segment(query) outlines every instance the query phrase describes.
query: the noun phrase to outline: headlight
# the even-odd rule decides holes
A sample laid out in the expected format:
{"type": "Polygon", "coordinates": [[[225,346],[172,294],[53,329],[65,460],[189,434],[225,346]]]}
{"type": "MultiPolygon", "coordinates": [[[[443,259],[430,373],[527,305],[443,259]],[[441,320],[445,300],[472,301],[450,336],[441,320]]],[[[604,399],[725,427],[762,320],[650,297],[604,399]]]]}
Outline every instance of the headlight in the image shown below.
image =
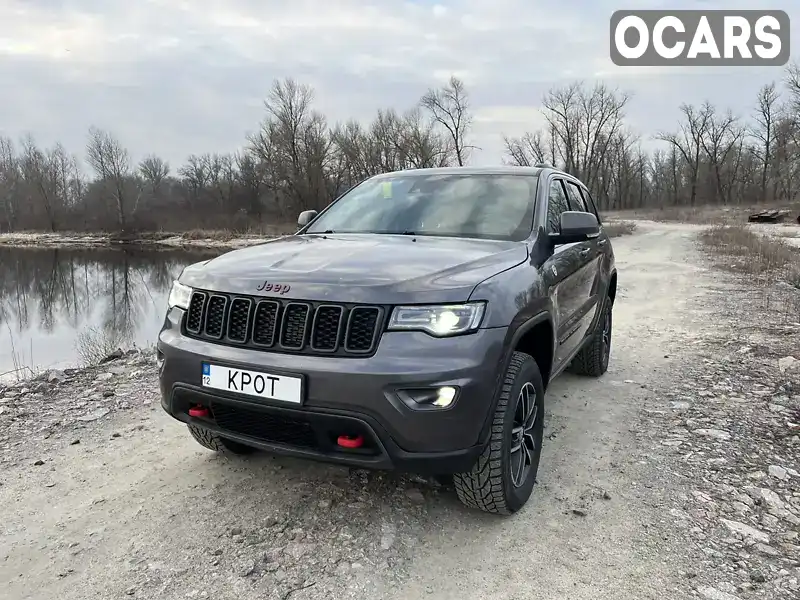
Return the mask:
{"type": "Polygon", "coordinates": [[[479,326],[484,314],[485,306],[482,302],[454,305],[404,306],[398,306],[393,310],[388,327],[389,330],[420,330],[435,336],[440,337],[462,334],[476,330],[479,326]]]}
{"type": "Polygon", "coordinates": [[[173,283],[168,300],[168,308],[177,307],[185,309],[188,309],[193,290],[191,287],[181,284],[176,279],[173,283]]]}

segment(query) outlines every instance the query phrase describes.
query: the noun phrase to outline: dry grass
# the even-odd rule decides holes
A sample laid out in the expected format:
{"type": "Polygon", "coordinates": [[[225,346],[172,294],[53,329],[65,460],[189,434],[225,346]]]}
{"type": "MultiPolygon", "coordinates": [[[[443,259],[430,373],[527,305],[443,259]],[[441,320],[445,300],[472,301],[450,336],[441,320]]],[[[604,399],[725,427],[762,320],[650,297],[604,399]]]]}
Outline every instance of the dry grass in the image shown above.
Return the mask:
{"type": "Polygon", "coordinates": [[[226,242],[236,237],[236,233],[230,230],[214,230],[192,229],[181,234],[181,237],[188,240],[210,240],[226,242]]]}
{"type": "Polygon", "coordinates": [[[629,221],[609,221],[602,226],[604,230],[609,237],[616,237],[633,234],[637,226],[635,222],[629,221]]]}
{"type": "Polygon", "coordinates": [[[255,228],[249,228],[243,231],[237,231],[229,229],[212,230],[200,229],[194,229],[179,234],[183,239],[190,240],[211,240],[221,242],[228,242],[234,239],[242,237],[271,237],[280,236],[292,233],[296,230],[296,226],[292,224],[273,224],[269,225],[265,225],[255,228]]]}
{"type": "Polygon", "coordinates": [[[103,359],[119,349],[127,349],[128,344],[126,344],[127,337],[123,332],[113,328],[96,327],[90,326],[85,328],[78,335],[76,342],[76,349],[80,359],[84,365],[88,366],[97,364],[103,359]]]}
{"type": "Polygon", "coordinates": [[[4,372],[0,372],[0,379],[4,379],[10,377],[18,382],[24,380],[29,377],[37,376],[39,372],[35,365],[33,358],[32,339],[31,343],[29,360],[27,362],[22,351],[17,349],[14,342],[14,336],[9,325],[5,324],[9,334],[10,346],[10,350],[13,367],[13,369],[4,372]]]}
{"type": "Polygon", "coordinates": [[[800,332],[800,249],[786,244],[782,238],[761,235],[745,225],[726,226],[718,225],[707,228],[699,238],[707,249],[718,258],[721,266],[740,275],[740,282],[737,291],[726,296],[729,312],[741,325],[740,331],[747,335],[738,342],[744,347],[773,346],[777,335],[782,340],[780,349],[770,351],[778,357],[785,355],[797,348],[797,336],[800,332]]]}
{"type": "MultiPolygon", "coordinates": [[[[770,314],[781,315],[785,322],[797,323],[800,312],[800,250],[785,243],[783,239],[759,235],[743,225],[715,225],[702,232],[700,239],[713,253],[723,259],[723,267],[745,275],[744,284],[749,292],[744,292],[741,301],[742,306],[756,306],[762,315],[770,314]]],[[[741,317],[758,320],[751,314],[741,317]]]]}
{"type": "Polygon", "coordinates": [[[779,273],[783,272],[788,275],[794,275],[796,270],[800,267],[800,251],[788,245],[781,239],[764,236],[755,233],[745,226],[739,225],[715,225],[704,231],[701,235],[701,240],[712,249],[720,253],[736,259],[732,264],[735,269],[748,274],[779,273]]]}
{"type": "Polygon", "coordinates": [[[700,235],[701,242],[713,253],[721,259],[722,266],[743,275],[741,291],[732,305],[739,314],[739,321],[752,323],[747,327],[754,332],[774,322],[783,323],[782,327],[796,327],[800,321],[800,249],[786,244],[782,238],[757,234],[745,225],[726,226],[718,225],[707,229],[700,235]]]}

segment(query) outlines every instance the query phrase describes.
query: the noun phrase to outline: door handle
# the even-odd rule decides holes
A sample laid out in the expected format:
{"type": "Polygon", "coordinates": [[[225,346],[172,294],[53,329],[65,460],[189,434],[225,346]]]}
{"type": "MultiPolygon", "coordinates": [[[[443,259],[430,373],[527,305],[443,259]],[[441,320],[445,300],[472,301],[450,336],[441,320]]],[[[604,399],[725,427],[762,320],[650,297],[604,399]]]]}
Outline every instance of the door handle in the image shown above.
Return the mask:
{"type": "Polygon", "coordinates": [[[587,257],[590,254],[591,250],[591,249],[586,248],[588,249],[583,249],[579,251],[579,255],[583,258],[587,257]]]}
{"type": "Polygon", "coordinates": [[[599,246],[603,247],[607,245],[607,239],[602,239],[598,241],[598,246],[599,246]]]}

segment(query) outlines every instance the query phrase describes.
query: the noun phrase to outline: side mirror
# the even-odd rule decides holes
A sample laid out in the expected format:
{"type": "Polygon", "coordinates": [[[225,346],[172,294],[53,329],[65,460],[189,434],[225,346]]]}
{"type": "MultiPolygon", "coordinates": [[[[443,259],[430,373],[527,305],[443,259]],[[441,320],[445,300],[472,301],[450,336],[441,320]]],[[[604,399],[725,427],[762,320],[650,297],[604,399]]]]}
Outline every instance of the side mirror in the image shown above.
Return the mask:
{"type": "Polygon", "coordinates": [[[301,229],[307,225],[317,216],[318,212],[315,210],[307,210],[300,213],[298,217],[297,224],[298,230],[301,229]]]}
{"type": "Polygon", "coordinates": [[[599,236],[600,232],[600,227],[597,219],[595,215],[591,213],[578,211],[565,211],[560,216],[560,233],[549,236],[553,245],[582,242],[599,236]]]}

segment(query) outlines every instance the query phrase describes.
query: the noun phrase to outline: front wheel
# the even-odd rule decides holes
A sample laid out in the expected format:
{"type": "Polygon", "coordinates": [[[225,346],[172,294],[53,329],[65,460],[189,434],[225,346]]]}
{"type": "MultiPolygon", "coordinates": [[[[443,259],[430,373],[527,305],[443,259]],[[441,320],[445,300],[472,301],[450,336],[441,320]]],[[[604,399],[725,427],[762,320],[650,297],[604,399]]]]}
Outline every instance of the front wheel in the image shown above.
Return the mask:
{"type": "Polygon", "coordinates": [[[456,474],[453,479],[458,498],[464,505],[491,513],[507,515],[518,511],[528,500],[532,492],[538,471],[543,435],[544,407],[544,387],[540,371],[536,362],[530,355],[515,351],[506,372],[493,418],[489,442],[469,472],[456,474]]]}

